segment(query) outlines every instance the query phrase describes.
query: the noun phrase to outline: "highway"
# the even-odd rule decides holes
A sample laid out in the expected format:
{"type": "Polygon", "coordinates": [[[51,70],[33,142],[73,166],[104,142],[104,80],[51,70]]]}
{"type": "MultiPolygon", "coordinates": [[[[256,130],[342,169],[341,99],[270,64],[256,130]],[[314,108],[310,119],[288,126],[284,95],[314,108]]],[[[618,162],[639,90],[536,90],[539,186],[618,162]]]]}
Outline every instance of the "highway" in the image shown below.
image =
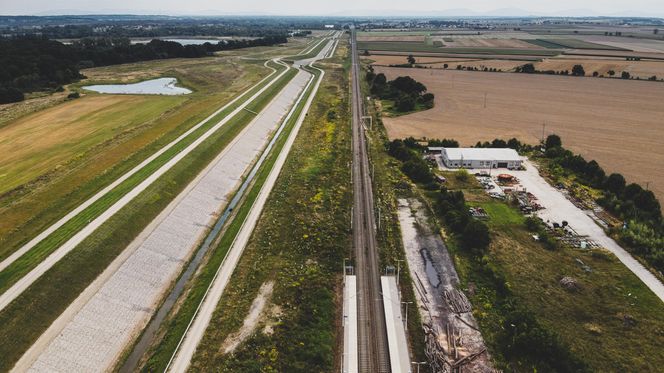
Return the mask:
{"type": "Polygon", "coordinates": [[[355,31],[353,28],[351,36],[352,54],[352,108],[353,156],[352,169],[353,191],[353,213],[352,220],[356,275],[357,279],[358,328],[359,372],[390,372],[390,363],[387,336],[381,288],[378,249],[376,241],[376,235],[372,187],[366,143],[366,139],[362,124],[363,108],[363,101],[360,86],[360,72],[355,31]]]}

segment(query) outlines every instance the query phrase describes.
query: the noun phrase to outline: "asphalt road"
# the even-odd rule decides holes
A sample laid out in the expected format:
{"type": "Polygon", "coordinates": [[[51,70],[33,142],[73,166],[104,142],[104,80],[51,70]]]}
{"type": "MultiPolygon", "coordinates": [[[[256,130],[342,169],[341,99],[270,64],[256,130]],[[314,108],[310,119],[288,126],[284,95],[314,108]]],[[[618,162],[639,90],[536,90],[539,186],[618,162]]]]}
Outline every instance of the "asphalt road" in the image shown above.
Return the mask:
{"type": "Polygon", "coordinates": [[[355,253],[355,263],[357,282],[359,368],[361,372],[390,372],[390,362],[383,302],[381,294],[380,272],[374,213],[374,205],[368,155],[366,149],[366,139],[361,121],[363,114],[363,100],[359,82],[360,72],[355,31],[353,29],[351,38],[352,50],[352,107],[353,155],[352,171],[353,189],[353,242],[355,253]]]}

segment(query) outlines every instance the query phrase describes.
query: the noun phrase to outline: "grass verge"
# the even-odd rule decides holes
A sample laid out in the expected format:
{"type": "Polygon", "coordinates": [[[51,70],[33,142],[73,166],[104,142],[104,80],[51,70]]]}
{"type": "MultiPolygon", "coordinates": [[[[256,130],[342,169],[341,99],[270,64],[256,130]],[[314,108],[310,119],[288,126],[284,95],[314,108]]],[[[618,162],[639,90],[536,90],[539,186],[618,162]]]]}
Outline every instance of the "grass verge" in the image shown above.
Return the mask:
{"type": "MultiPolygon", "coordinates": [[[[104,224],[39,279],[18,298],[0,313],[0,339],[13,342],[0,345],[0,370],[8,370],[21,355],[66,308],[127,246],[184,188],[255,116],[247,111],[243,111],[234,118],[161,177],[104,224]]],[[[260,111],[294,75],[293,71],[251,104],[251,110],[260,111]]]]}
{"type": "MultiPolygon", "coordinates": [[[[335,284],[339,282],[339,265],[344,252],[348,250],[350,192],[346,167],[350,153],[350,138],[348,130],[348,105],[343,74],[336,69],[328,70],[289,156],[270,196],[250,242],[243,255],[223,296],[207,333],[199,348],[192,369],[197,370],[212,366],[224,371],[331,371],[334,364],[335,326],[335,284]],[[252,300],[261,284],[269,277],[276,280],[271,309],[280,308],[280,321],[275,323],[272,334],[256,333],[231,356],[222,354],[218,349],[221,341],[241,324],[252,300]]],[[[166,329],[168,334],[159,346],[144,371],[159,370],[172,352],[158,352],[172,349],[179,336],[168,337],[176,324],[188,322],[202,292],[218,266],[234,235],[229,229],[225,239],[212,255],[180,311],[166,329]],[[208,280],[203,279],[207,272],[208,280]]]]}

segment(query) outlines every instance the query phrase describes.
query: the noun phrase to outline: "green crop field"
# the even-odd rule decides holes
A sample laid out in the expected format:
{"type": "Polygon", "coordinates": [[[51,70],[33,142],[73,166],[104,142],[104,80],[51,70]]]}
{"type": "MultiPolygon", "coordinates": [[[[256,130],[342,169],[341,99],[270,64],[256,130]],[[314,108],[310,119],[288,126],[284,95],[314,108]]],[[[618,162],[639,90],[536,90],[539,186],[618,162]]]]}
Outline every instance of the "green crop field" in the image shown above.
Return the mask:
{"type": "Polygon", "coordinates": [[[622,51],[628,51],[627,49],[616,47],[600,44],[588,42],[582,40],[569,38],[564,39],[560,38],[556,38],[554,39],[528,39],[523,41],[536,45],[551,49],[559,49],[563,48],[578,49],[609,50],[622,51]]]}
{"type": "Polygon", "coordinates": [[[358,49],[361,51],[378,51],[401,52],[411,52],[415,53],[419,52],[436,53],[463,54],[509,55],[555,56],[561,51],[553,50],[523,49],[501,48],[492,48],[470,47],[466,48],[454,47],[442,47],[416,42],[358,42],[358,49]]]}

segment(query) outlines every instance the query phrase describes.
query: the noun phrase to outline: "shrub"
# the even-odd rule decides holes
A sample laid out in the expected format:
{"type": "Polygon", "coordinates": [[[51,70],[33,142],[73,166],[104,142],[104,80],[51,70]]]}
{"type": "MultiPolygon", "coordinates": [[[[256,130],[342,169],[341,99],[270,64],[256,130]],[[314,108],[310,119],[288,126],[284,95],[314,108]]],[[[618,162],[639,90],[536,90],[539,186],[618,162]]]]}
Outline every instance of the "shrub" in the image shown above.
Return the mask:
{"type": "Polygon", "coordinates": [[[411,158],[402,165],[401,169],[409,178],[415,182],[424,184],[432,182],[434,178],[427,164],[422,160],[418,158],[411,158]]]}

